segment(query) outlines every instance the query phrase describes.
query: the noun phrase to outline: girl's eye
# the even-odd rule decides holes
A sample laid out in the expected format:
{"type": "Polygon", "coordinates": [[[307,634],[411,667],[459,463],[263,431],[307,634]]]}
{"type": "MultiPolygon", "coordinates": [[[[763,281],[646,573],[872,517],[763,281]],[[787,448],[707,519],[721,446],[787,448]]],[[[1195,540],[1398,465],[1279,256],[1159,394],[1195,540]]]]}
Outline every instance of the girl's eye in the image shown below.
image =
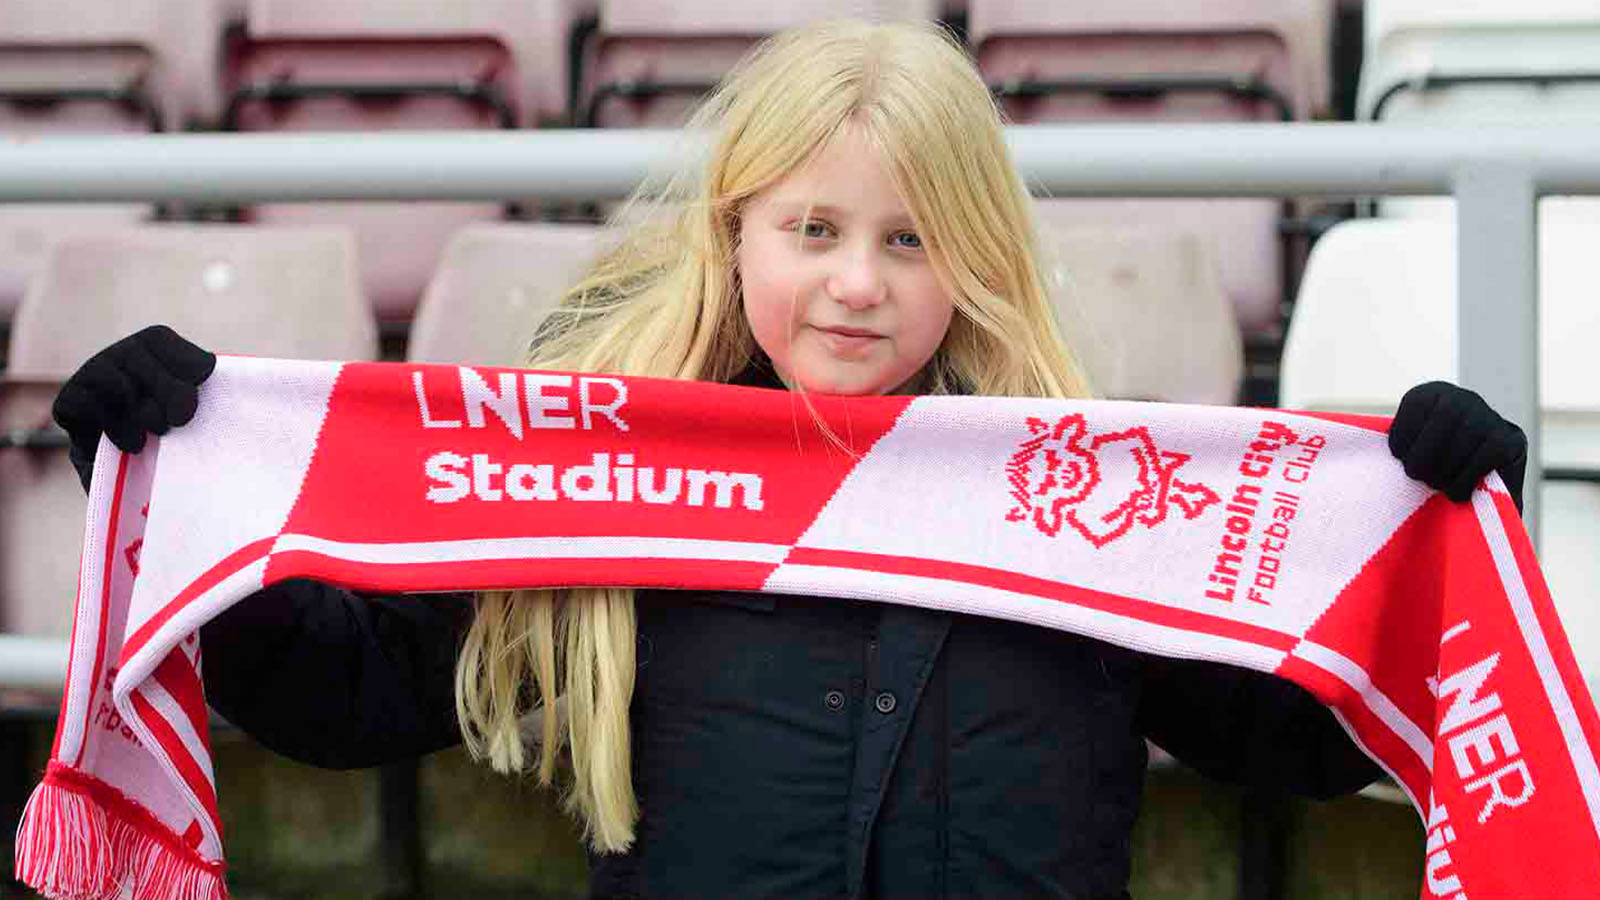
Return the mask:
{"type": "Polygon", "coordinates": [[[906,231],[902,231],[891,236],[891,242],[897,247],[905,249],[921,249],[923,245],[920,236],[914,232],[906,231]]]}
{"type": "Polygon", "coordinates": [[[804,237],[811,239],[824,239],[832,236],[832,228],[825,223],[817,220],[810,220],[799,223],[798,230],[804,237]]]}

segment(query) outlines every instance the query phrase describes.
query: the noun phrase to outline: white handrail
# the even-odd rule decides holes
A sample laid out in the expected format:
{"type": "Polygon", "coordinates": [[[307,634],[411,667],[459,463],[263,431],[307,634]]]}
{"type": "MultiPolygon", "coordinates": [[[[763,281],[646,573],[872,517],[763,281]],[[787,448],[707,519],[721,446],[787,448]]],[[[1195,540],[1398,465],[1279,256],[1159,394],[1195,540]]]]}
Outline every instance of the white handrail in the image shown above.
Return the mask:
{"type": "Polygon", "coordinates": [[[45,638],[0,634],[0,687],[59,691],[64,683],[68,653],[68,642],[63,639],[45,638]]]}
{"type": "MultiPolygon", "coordinates": [[[[676,131],[617,129],[550,129],[521,131],[440,132],[191,134],[57,137],[0,137],[0,201],[98,202],[151,200],[226,201],[365,199],[603,199],[623,196],[648,173],[668,171],[692,154],[697,142],[676,131]]],[[[1016,161],[1033,189],[1055,195],[1134,196],[1331,196],[1449,193],[1464,170],[1487,163],[1526,171],[1539,193],[1600,193],[1600,125],[1437,125],[1389,123],[1204,124],[1198,125],[1026,125],[1006,129],[1016,161]]]]}

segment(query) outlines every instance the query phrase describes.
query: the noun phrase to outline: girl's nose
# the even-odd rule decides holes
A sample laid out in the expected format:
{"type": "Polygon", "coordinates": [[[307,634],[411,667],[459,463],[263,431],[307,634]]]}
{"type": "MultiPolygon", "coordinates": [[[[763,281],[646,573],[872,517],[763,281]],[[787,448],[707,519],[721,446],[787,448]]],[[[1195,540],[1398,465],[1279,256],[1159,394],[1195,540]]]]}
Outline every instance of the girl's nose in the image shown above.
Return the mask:
{"type": "Polygon", "coordinates": [[[881,268],[881,263],[871,251],[854,253],[841,257],[839,266],[827,280],[827,292],[832,299],[854,309],[863,309],[881,303],[886,297],[887,287],[881,268]]]}

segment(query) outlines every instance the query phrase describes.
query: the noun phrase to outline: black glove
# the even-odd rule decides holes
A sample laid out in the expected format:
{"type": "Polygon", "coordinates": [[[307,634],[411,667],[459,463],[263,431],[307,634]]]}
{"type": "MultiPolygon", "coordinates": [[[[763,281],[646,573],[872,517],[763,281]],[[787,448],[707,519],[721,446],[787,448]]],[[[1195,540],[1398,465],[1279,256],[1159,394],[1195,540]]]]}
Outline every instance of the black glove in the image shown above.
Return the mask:
{"type": "Polygon", "coordinates": [[[143,449],[147,431],[160,435],[191,420],[197,408],[198,386],[215,370],[216,356],[189,342],[165,325],[152,325],[113,344],[88,359],[64,385],[53,403],[52,416],[70,437],[69,456],[87,492],[89,488],[97,446],[102,432],[123,452],[136,453],[143,449]]]}
{"type": "Polygon", "coordinates": [[[1407,475],[1445,493],[1452,501],[1466,501],[1482,478],[1492,471],[1500,473],[1519,512],[1522,508],[1522,487],[1527,461],[1528,442],[1521,428],[1501,417],[1477,393],[1445,382],[1435,381],[1414,386],[1403,396],[1389,431],[1389,445],[1396,458],[1402,461],[1407,475]]]}

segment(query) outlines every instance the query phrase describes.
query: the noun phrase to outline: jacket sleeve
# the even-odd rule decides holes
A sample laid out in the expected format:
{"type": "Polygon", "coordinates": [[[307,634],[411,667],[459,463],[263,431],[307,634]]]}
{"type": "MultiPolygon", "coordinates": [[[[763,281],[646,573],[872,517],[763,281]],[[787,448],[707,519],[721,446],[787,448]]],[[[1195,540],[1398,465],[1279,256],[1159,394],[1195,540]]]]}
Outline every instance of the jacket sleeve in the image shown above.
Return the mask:
{"type": "Polygon", "coordinates": [[[236,603],[201,628],[203,679],[208,702],[219,714],[277,753],[304,763],[329,768],[369,767],[431,752],[460,742],[454,704],[454,669],[460,642],[472,617],[472,595],[464,593],[385,596],[361,594],[305,578],[277,583],[236,603]]]}
{"type": "Polygon", "coordinates": [[[1151,741],[1208,777],[1239,784],[1281,788],[1303,796],[1327,798],[1356,791],[1381,777],[1384,772],[1355,745],[1326,706],[1298,685],[1273,675],[1213,662],[1149,657],[1144,691],[1139,710],[1139,725],[1151,741]]]}

